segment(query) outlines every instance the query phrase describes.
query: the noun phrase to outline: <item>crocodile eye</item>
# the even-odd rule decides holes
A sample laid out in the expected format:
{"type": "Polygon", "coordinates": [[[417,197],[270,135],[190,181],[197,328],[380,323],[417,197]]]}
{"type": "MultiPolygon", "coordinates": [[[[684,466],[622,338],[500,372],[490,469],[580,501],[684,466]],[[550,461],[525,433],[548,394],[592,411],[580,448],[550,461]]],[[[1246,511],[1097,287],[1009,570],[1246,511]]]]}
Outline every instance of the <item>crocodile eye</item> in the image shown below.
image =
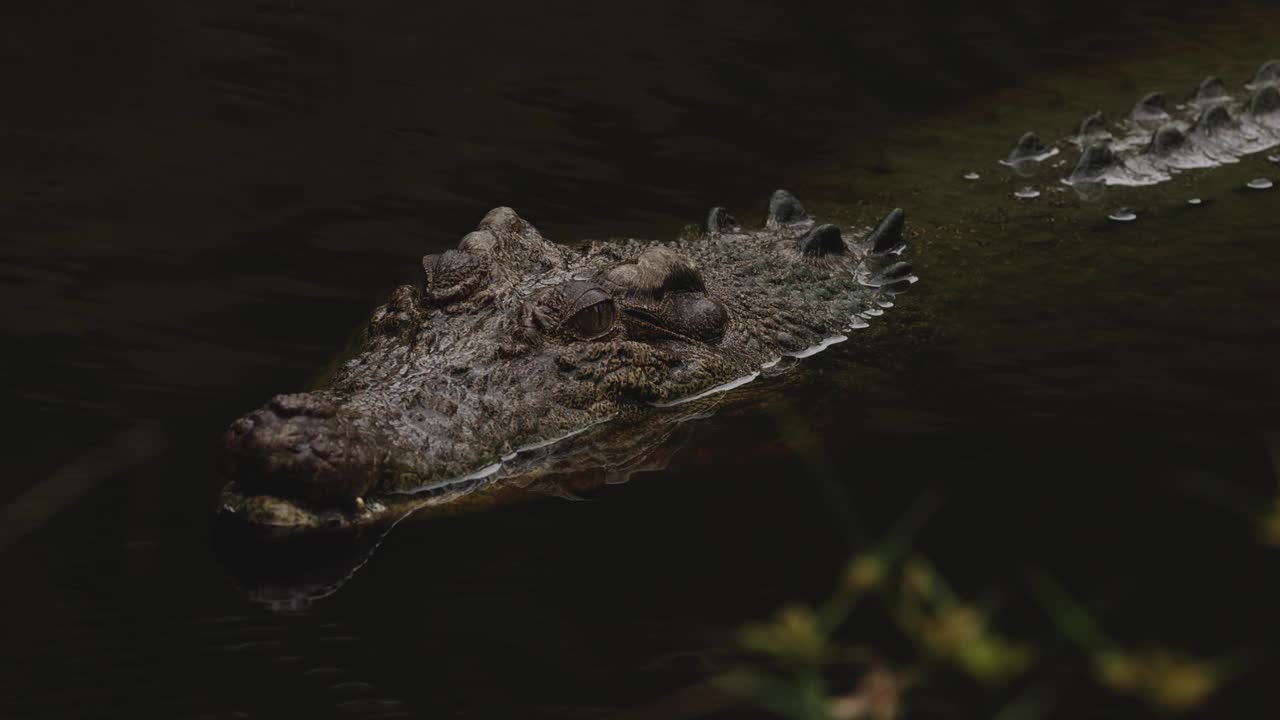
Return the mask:
{"type": "Polygon", "coordinates": [[[608,332],[614,325],[616,318],[616,312],[614,304],[611,299],[605,299],[580,309],[569,319],[568,323],[575,333],[584,339],[594,339],[608,332]]]}
{"type": "Polygon", "coordinates": [[[562,291],[563,312],[561,326],[580,339],[591,340],[607,334],[615,324],[617,312],[612,297],[593,282],[576,280],[567,284],[562,291]]]}

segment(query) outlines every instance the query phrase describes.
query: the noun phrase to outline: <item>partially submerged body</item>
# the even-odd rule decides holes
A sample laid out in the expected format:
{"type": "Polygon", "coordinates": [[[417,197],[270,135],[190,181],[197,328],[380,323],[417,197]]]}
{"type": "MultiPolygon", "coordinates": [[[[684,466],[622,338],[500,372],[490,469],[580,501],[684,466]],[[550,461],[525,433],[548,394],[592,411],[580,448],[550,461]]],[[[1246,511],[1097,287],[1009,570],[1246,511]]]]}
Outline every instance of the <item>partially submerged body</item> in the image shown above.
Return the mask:
{"type": "MultiPolygon", "coordinates": [[[[424,258],[421,285],[396,288],[387,304],[375,310],[361,348],[323,386],[306,393],[282,395],[236,421],[225,436],[234,479],[223,492],[223,509],[252,526],[290,530],[320,527],[349,527],[391,521],[420,507],[467,495],[494,481],[553,465],[554,449],[609,446],[608,430],[746,383],[787,357],[802,357],[841,340],[892,304],[890,298],[916,281],[908,266],[889,257],[902,250],[903,213],[894,210],[876,228],[846,229],[815,223],[795,198],[781,190],[773,196],[764,228],[745,230],[722,208],[713,209],[702,231],[670,243],[630,240],[595,242],[582,250],[549,242],[510,208],[496,208],[453,250],[424,258]]],[[[628,453],[584,463],[606,468],[628,453]]]]}
{"type": "Polygon", "coordinates": [[[1125,119],[1110,125],[1100,110],[1081,121],[1078,132],[1048,147],[1033,133],[1024,134],[1004,162],[1027,172],[1061,150],[1080,150],[1075,162],[1061,181],[1088,198],[1108,186],[1146,186],[1168,181],[1180,172],[1238,162],[1242,157],[1280,147],[1280,62],[1272,60],[1262,66],[1253,79],[1240,90],[1232,90],[1220,78],[1208,77],[1185,103],[1171,105],[1163,93],[1150,93],[1138,101],[1125,119]]]}

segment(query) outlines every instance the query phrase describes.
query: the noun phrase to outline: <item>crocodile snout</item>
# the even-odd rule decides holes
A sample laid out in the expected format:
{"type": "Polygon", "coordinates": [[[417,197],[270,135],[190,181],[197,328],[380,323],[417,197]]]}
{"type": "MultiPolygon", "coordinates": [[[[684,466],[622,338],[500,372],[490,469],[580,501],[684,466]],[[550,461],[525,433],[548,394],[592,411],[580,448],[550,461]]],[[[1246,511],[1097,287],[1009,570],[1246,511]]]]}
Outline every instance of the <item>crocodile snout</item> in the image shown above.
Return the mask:
{"type": "Polygon", "coordinates": [[[320,507],[349,507],[373,488],[377,480],[377,463],[370,449],[374,444],[365,439],[357,424],[346,418],[334,402],[314,394],[277,395],[266,405],[236,420],[223,437],[233,475],[245,493],[295,498],[320,507]]]}

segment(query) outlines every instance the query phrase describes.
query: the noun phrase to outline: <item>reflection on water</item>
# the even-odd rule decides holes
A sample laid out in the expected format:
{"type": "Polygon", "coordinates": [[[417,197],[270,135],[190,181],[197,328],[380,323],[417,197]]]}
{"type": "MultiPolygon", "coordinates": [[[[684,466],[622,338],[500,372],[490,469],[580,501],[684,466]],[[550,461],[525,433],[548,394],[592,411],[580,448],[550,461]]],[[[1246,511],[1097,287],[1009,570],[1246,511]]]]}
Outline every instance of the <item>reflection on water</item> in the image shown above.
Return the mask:
{"type": "MultiPolygon", "coordinates": [[[[1258,542],[1257,521],[1275,505],[1274,432],[1280,412],[1274,192],[1244,188],[1276,168],[1260,154],[1144,188],[1109,188],[1101,204],[1083,203],[1053,175],[1023,177],[995,162],[1028,127],[1061,138],[1097,108],[1125,108],[1149,88],[1195,88],[1206,75],[1246,79],[1274,52],[1275,10],[1246,2],[1199,10],[1105,3],[999,3],[992,11],[921,1],[876,8],[807,10],[758,3],[658,4],[574,12],[508,3],[443,9],[415,2],[358,8],[321,2],[19,4],[2,27],[6,113],[0,125],[0,226],[10,444],[0,502],[6,544],[0,715],[7,717],[594,716],[643,705],[700,681],[734,628],[790,602],[824,598],[848,555],[878,538],[924,488],[942,487],[946,501],[915,542],[966,596],[994,587],[1002,625],[1042,636],[1071,707],[1137,710],[1091,684],[1020,589],[1026,567],[1048,568],[1126,644],[1171,645],[1214,658],[1275,638],[1274,549],[1258,542]],[[753,382],[749,401],[684,426],[694,436],[624,485],[563,487],[583,503],[539,496],[481,513],[439,513],[401,524],[372,556],[373,535],[316,551],[359,573],[303,613],[268,613],[239,590],[275,592],[278,578],[218,562],[216,447],[221,428],[246,407],[317,377],[385,290],[406,278],[420,255],[450,247],[490,206],[510,204],[562,243],[595,236],[669,237],[714,205],[744,208],[779,185],[795,190],[818,213],[840,221],[903,205],[924,240],[911,251],[922,281],[883,321],[800,363],[774,391],[753,382]],[[1122,206],[1140,216],[1129,224],[1106,220],[1122,206]],[[1040,197],[1013,199],[1029,183],[1040,197]]],[[[916,716],[996,713],[996,698],[942,687],[920,691],[916,716]]],[[[1251,656],[1214,708],[1231,713],[1267,672],[1265,655],[1251,656]]],[[[348,574],[298,575],[318,596],[348,574]]]]}
{"type": "MultiPolygon", "coordinates": [[[[234,484],[225,489],[217,527],[219,560],[236,578],[248,599],[274,610],[301,610],[339,590],[363,566],[391,530],[404,521],[427,522],[433,516],[491,509],[540,497],[558,497],[570,500],[584,499],[604,486],[627,483],[635,473],[660,472],[688,439],[692,423],[710,417],[727,398],[720,396],[690,400],[675,409],[661,409],[637,419],[598,423],[553,442],[541,443],[507,457],[490,472],[474,474],[457,480],[433,484],[411,493],[379,495],[357,516],[334,511],[318,530],[300,530],[257,525],[243,518],[241,511],[245,499],[234,484]]],[[[745,404],[754,393],[738,393],[731,398],[734,405],[745,404]]]]}

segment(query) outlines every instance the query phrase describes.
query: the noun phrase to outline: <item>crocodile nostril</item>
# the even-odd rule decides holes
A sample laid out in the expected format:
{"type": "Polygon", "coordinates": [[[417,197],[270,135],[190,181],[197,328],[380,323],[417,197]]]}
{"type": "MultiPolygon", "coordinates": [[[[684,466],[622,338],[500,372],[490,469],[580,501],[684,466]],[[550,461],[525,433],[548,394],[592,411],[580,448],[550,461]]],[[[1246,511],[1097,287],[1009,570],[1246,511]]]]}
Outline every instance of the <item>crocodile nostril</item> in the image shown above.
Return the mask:
{"type": "Polygon", "coordinates": [[[353,499],[369,492],[376,481],[376,464],[366,443],[356,428],[337,414],[331,404],[313,395],[279,395],[267,405],[233,422],[224,438],[231,473],[247,493],[289,497],[322,506],[348,506],[353,499]]]}
{"type": "Polygon", "coordinates": [[[233,422],[229,429],[229,433],[236,436],[242,436],[252,431],[255,423],[251,416],[244,416],[233,422]]]}
{"type": "Polygon", "coordinates": [[[311,393],[278,394],[271,399],[266,409],[272,410],[283,418],[298,416],[307,416],[319,418],[328,418],[334,416],[335,410],[332,402],[311,393]]]}

